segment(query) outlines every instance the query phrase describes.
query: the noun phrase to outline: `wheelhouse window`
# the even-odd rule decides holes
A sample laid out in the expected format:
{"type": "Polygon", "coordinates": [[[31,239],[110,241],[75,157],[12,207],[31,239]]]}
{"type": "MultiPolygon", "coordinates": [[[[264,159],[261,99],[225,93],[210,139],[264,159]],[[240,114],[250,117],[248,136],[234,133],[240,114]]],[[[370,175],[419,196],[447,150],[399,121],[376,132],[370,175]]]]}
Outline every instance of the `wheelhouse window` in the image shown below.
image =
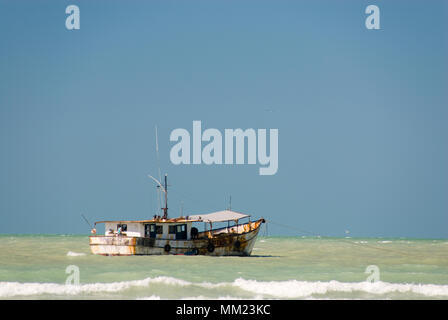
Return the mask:
{"type": "Polygon", "coordinates": [[[154,238],[156,237],[156,225],[154,224],[146,224],[144,225],[145,233],[145,237],[154,238]]]}
{"type": "Polygon", "coordinates": [[[176,239],[179,240],[183,240],[187,239],[187,226],[186,224],[182,224],[180,225],[176,225],[176,239]]]}
{"type": "Polygon", "coordinates": [[[156,225],[156,234],[163,234],[163,225],[156,225]]]}
{"type": "Polygon", "coordinates": [[[122,232],[127,231],[127,224],[117,224],[117,231],[121,226],[121,230],[122,232]]]}
{"type": "Polygon", "coordinates": [[[176,225],[169,225],[169,234],[176,234],[176,225]]]}

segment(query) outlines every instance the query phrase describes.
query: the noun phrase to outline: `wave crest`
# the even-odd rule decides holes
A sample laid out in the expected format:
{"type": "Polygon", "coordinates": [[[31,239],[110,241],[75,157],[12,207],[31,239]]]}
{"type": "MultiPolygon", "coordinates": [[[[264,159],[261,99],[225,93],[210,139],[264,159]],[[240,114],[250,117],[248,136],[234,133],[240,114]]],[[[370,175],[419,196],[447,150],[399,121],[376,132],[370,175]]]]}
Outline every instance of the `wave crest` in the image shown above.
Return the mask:
{"type": "Polygon", "coordinates": [[[84,256],[87,254],[83,253],[80,253],[69,251],[67,252],[67,256],[75,257],[76,256],[84,256]]]}
{"type": "Polygon", "coordinates": [[[321,282],[315,282],[291,280],[285,281],[272,281],[264,282],[253,280],[247,280],[240,278],[234,281],[234,285],[246,291],[271,296],[275,298],[301,298],[310,297],[314,295],[324,295],[332,292],[339,293],[345,293],[362,292],[377,295],[382,295],[392,293],[411,293],[430,297],[443,296],[448,296],[448,285],[420,284],[405,284],[381,282],[381,281],[373,283],[369,282],[341,282],[337,281],[321,282]]]}
{"type": "MultiPolygon", "coordinates": [[[[46,295],[73,295],[107,293],[118,293],[136,287],[148,287],[152,284],[161,284],[169,286],[186,287],[198,287],[204,291],[204,298],[207,294],[207,290],[221,288],[242,290],[245,297],[249,294],[258,298],[291,299],[309,298],[315,295],[322,296],[332,293],[366,293],[378,296],[394,293],[403,294],[413,294],[428,297],[448,297],[448,285],[422,284],[405,284],[381,282],[342,282],[336,281],[318,282],[292,280],[278,281],[262,281],[239,278],[231,282],[212,283],[208,282],[196,283],[172,277],[160,276],[159,277],[128,281],[105,283],[96,283],[73,285],[68,285],[53,283],[34,283],[0,282],[0,298],[5,298],[17,296],[46,295]]],[[[150,293],[149,298],[160,299],[160,294],[150,293]]],[[[238,298],[239,294],[232,294],[232,298],[238,298]]],[[[227,296],[219,296],[225,299],[227,296]]]]}

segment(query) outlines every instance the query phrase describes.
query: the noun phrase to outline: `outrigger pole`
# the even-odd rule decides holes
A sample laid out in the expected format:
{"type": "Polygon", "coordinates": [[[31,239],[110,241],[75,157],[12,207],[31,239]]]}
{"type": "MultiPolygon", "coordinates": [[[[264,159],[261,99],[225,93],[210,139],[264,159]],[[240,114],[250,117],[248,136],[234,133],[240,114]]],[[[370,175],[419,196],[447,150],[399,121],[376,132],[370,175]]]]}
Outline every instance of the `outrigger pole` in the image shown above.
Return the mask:
{"type": "Polygon", "coordinates": [[[81,215],[84,219],[91,229],[94,229],[90,223],[87,219],[82,213],[81,215]]]}

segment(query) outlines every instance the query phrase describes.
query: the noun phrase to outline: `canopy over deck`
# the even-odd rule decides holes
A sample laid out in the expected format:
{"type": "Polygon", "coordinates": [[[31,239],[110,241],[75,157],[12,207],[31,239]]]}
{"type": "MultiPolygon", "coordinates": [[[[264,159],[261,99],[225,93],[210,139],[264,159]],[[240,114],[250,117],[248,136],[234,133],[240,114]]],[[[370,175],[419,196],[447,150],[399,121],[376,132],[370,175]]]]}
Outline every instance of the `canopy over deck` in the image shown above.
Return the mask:
{"type": "Polygon", "coordinates": [[[182,217],[167,219],[160,218],[155,219],[135,220],[114,220],[100,221],[96,221],[95,224],[106,223],[175,223],[198,222],[216,222],[235,221],[243,218],[250,217],[250,215],[245,214],[229,210],[225,210],[207,214],[197,215],[191,215],[186,217],[182,217]]]}
{"type": "Polygon", "coordinates": [[[207,222],[218,222],[233,221],[248,217],[251,215],[249,215],[229,210],[223,210],[225,211],[220,211],[207,214],[197,215],[192,215],[188,216],[188,220],[191,220],[207,222]]]}

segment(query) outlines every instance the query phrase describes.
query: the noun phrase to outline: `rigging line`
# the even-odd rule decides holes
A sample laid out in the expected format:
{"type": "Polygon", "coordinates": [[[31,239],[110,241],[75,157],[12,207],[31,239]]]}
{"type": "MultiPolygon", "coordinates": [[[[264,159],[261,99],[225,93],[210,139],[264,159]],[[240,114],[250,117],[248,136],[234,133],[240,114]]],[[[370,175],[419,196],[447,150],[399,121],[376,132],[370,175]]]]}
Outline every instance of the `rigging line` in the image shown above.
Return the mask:
{"type": "Polygon", "coordinates": [[[268,223],[265,223],[264,236],[264,237],[268,237],[269,236],[268,233],[268,223]]]}
{"type": "MultiPolygon", "coordinates": [[[[361,244],[351,241],[344,239],[340,239],[336,237],[334,237],[335,238],[334,240],[358,246],[362,248],[368,248],[385,251],[399,254],[412,257],[417,257],[417,255],[413,254],[411,254],[397,250],[390,249],[377,247],[365,244],[361,244]]],[[[298,229],[298,228],[293,227],[286,225],[281,224],[274,222],[271,220],[266,220],[266,221],[278,226],[290,229],[296,231],[309,234],[310,235],[319,237],[321,236],[314,233],[298,229]]]]}
{"type": "Polygon", "coordinates": [[[157,190],[156,194],[158,206],[157,207],[156,213],[159,214],[161,209],[161,192],[159,187],[157,185],[157,190]]]}
{"type": "Polygon", "coordinates": [[[320,236],[315,233],[299,229],[295,227],[291,227],[291,226],[278,223],[271,220],[267,220],[266,218],[266,221],[275,225],[293,230],[293,231],[297,231],[303,233],[313,236],[321,237],[320,236]]]}
{"type": "Polygon", "coordinates": [[[155,191],[157,192],[152,195],[154,197],[155,195],[155,199],[153,198],[154,213],[155,215],[159,215],[161,206],[160,204],[160,200],[159,193],[160,192],[159,188],[155,188],[158,189],[155,191]]]}
{"type": "Polygon", "coordinates": [[[175,197],[184,201],[186,200],[190,202],[190,203],[194,203],[198,201],[198,197],[192,193],[186,192],[183,191],[185,190],[180,190],[176,189],[176,186],[171,186],[171,190],[177,195],[175,197]]]}

